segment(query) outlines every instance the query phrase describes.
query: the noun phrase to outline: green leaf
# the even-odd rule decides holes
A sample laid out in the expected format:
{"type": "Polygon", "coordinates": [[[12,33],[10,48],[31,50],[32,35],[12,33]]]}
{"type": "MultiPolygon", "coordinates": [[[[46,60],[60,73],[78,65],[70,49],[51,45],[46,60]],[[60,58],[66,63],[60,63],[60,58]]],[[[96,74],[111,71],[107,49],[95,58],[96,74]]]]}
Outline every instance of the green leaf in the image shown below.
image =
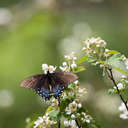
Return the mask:
{"type": "Polygon", "coordinates": [[[125,64],[122,60],[122,55],[120,54],[114,54],[114,55],[108,58],[105,62],[106,63],[116,70],[125,75],[128,76],[128,70],[126,69],[126,65],[125,64]]]}
{"type": "Polygon", "coordinates": [[[91,63],[96,61],[96,58],[91,56],[90,57],[89,56],[87,61],[91,63]]]}
{"type": "Polygon", "coordinates": [[[79,64],[83,63],[83,62],[88,60],[88,55],[87,55],[83,57],[79,60],[76,62],[79,64]]]}
{"type": "Polygon", "coordinates": [[[108,94],[111,94],[109,95],[114,94],[114,89],[109,89],[108,92],[108,94]]]}
{"type": "Polygon", "coordinates": [[[62,99],[61,101],[60,110],[61,112],[65,110],[65,109],[71,101],[72,100],[66,99],[62,99]]]}
{"type": "Polygon", "coordinates": [[[52,118],[57,118],[57,117],[59,113],[59,111],[55,110],[51,110],[53,111],[49,112],[49,116],[52,118]]]}
{"type": "Polygon", "coordinates": [[[123,92],[121,93],[124,98],[124,99],[128,100],[128,88],[125,88],[123,92]]]}
{"type": "Polygon", "coordinates": [[[118,68],[115,67],[114,69],[123,74],[127,76],[128,76],[128,73],[123,70],[124,69],[118,68]]]}
{"type": "Polygon", "coordinates": [[[46,111],[46,113],[48,113],[53,110],[53,107],[51,106],[49,106],[46,111]]]}
{"type": "Polygon", "coordinates": [[[119,54],[119,52],[114,50],[111,50],[106,53],[115,54],[119,54]]]}
{"type": "Polygon", "coordinates": [[[76,73],[81,72],[85,70],[86,70],[86,68],[82,66],[77,67],[73,72],[76,73]]]}

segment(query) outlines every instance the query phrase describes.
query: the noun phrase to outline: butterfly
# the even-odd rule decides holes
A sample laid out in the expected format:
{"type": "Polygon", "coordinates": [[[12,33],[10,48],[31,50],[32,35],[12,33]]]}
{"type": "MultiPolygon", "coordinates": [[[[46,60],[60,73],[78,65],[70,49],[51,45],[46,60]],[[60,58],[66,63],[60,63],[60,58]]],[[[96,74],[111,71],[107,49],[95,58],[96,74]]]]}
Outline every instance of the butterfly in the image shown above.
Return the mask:
{"type": "Polygon", "coordinates": [[[32,89],[36,91],[36,93],[37,93],[41,96],[45,98],[45,100],[49,100],[53,95],[55,98],[59,98],[60,97],[62,92],[64,91],[65,87],[66,87],[71,83],[77,80],[78,79],[77,75],[73,74],[75,73],[67,72],[58,72],[50,73],[48,70],[47,74],[43,74],[35,75],[26,79],[21,83],[21,87],[26,88],[32,89]]]}

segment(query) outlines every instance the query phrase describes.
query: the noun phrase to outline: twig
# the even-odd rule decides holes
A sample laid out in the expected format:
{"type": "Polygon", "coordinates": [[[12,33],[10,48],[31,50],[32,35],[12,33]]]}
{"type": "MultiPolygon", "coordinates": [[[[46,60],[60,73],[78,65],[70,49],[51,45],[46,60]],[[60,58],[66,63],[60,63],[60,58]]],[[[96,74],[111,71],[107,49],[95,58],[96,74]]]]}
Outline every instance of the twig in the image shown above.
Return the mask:
{"type": "Polygon", "coordinates": [[[120,97],[120,98],[124,104],[128,112],[127,100],[126,102],[125,100],[121,94],[120,95],[120,91],[117,85],[113,75],[112,68],[106,68],[108,69],[110,73],[107,72],[108,77],[112,80],[113,83],[117,90],[117,92],[120,97]]]}
{"type": "MultiPolygon", "coordinates": [[[[58,106],[60,109],[60,98],[58,96],[58,106]]],[[[59,118],[58,123],[58,128],[60,128],[61,125],[60,120],[59,118]]]]}
{"type": "Polygon", "coordinates": [[[75,120],[78,127],[78,128],[82,128],[81,127],[78,122],[77,119],[75,120]]]}

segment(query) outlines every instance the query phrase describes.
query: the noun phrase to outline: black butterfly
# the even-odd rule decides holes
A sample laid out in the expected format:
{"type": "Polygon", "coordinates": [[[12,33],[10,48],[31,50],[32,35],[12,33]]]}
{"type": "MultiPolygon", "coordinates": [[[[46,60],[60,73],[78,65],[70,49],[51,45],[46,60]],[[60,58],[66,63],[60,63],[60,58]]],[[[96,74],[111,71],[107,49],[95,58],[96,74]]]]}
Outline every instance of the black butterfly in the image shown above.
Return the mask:
{"type": "Polygon", "coordinates": [[[52,95],[56,98],[59,98],[65,87],[71,83],[78,79],[78,77],[74,74],[70,72],[61,72],[49,73],[49,72],[48,70],[47,74],[41,74],[30,77],[22,82],[21,85],[21,87],[28,88],[35,90],[40,96],[45,97],[46,100],[49,100],[50,99],[52,95]]]}

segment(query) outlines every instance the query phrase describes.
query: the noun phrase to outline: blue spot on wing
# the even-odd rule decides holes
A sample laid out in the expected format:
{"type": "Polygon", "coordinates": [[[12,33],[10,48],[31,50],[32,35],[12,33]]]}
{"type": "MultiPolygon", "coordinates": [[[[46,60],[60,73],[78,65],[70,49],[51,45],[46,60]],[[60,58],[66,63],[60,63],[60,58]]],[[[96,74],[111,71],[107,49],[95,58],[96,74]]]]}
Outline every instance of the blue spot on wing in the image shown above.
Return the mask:
{"type": "Polygon", "coordinates": [[[51,92],[52,94],[55,98],[61,97],[60,96],[64,89],[64,87],[59,87],[59,86],[58,84],[55,88],[54,87],[50,93],[50,90],[46,90],[42,88],[38,88],[37,91],[37,93],[43,97],[45,97],[46,100],[49,100],[51,97],[51,92]]]}
{"type": "Polygon", "coordinates": [[[63,91],[63,88],[61,87],[58,86],[60,85],[56,86],[57,87],[53,89],[53,94],[55,98],[59,97],[63,91]]]}
{"type": "Polygon", "coordinates": [[[37,89],[39,94],[43,97],[45,97],[46,100],[49,100],[50,98],[50,91],[47,91],[43,89],[37,88],[39,89],[37,89]]]}

